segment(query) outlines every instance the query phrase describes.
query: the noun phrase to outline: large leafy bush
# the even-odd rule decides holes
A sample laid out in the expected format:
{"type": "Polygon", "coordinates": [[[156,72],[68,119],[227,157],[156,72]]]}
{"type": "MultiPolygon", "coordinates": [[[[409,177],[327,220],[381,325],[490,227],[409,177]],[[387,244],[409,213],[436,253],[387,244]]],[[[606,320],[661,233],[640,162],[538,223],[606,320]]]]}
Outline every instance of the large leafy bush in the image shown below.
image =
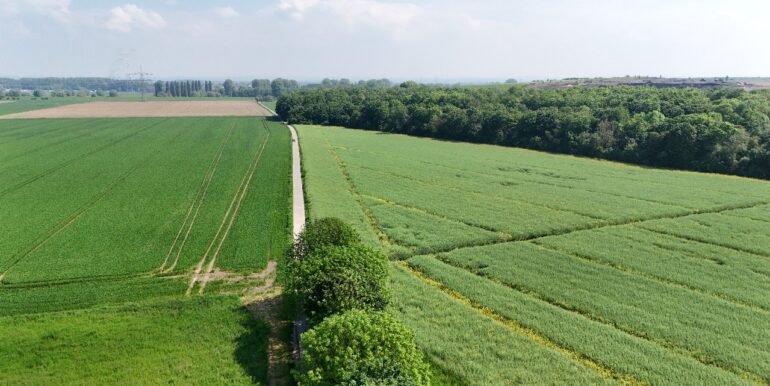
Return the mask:
{"type": "Polygon", "coordinates": [[[306,372],[295,374],[301,386],[343,385],[429,385],[429,371],[422,354],[416,347],[413,333],[396,318],[385,312],[367,312],[355,310],[328,318],[303,335],[303,354],[300,366],[306,372]]]}
{"type": "Polygon", "coordinates": [[[381,253],[360,243],[346,246],[327,246],[317,250],[300,260],[295,261],[292,268],[291,290],[298,295],[311,322],[318,322],[327,316],[355,309],[375,311],[383,310],[389,304],[390,294],[388,286],[388,273],[387,258],[381,253]]]}
{"type": "Polygon", "coordinates": [[[294,258],[303,258],[308,255],[323,247],[330,246],[344,246],[360,242],[360,238],[357,232],[349,225],[338,218],[329,217],[316,220],[306,225],[294,247],[294,258]]]}

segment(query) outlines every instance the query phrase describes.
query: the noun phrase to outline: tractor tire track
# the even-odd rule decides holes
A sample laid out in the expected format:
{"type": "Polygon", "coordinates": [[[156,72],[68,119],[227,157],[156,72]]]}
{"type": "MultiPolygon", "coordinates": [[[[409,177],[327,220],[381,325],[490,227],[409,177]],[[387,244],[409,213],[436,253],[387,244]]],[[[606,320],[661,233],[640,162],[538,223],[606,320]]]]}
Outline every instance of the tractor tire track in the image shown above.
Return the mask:
{"type": "Polygon", "coordinates": [[[263,144],[258,157],[254,164],[253,168],[244,187],[234,211],[231,217],[227,228],[212,258],[207,266],[206,272],[200,284],[199,293],[202,295],[207,284],[210,279],[210,276],[222,247],[230,232],[244,200],[247,195],[253,177],[270,136],[270,132],[266,125],[265,126],[268,134],[264,143],[263,144]]]}
{"type": "MultiPolygon", "coordinates": [[[[197,281],[201,279],[200,276],[204,266],[214,245],[219,237],[232,212],[235,205],[238,200],[239,194],[248,180],[253,176],[253,172],[256,168],[265,146],[269,139],[271,133],[267,130],[267,134],[261,145],[243,176],[239,185],[238,189],[235,193],[218,229],[217,230],[206,251],[196,266],[191,278],[190,283],[186,292],[188,296],[192,294],[192,291],[197,281]]],[[[224,237],[217,249],[218,254],[219,249],[224,241],[224,237]]]]}
{"type": "Polygon", "coordinates": [[[190,206],[175,238],[159,270],[162,273],[167,273],[173,271],[177,264],[184,247],[194,225],[199,212],[205,200],[209,186],[217,169],[226,145],[229,141],[235,126],[234,122],[225,136],[209,166],[196,196],[190,206]],[[195,210],[186,232],[172,264],[167,270],[165,268],[184,229],[195,206],[195,210]]]}

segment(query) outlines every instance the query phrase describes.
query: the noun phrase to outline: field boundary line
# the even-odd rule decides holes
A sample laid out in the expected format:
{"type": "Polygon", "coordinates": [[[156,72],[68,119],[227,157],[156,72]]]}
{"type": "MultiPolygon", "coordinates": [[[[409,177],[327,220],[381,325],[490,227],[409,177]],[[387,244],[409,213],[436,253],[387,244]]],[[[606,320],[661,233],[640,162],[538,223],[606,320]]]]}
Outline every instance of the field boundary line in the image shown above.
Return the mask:
{"type": "Polygon", "coordinates": [[[680,355],[688,357],[704,365],[713,367],[734,374],[758,384],[765,385],[769,384],[762,377],[749,371],[722,366],[717,359],[710,355],[704,358],[703,352],[696,352],[678,345],[663,338],[653,338],[644,333],[631,328],[622,326],[615,322],[598,315],[578,309],[578,308],[547,296],[520,284],[514,284],[508,283],[499,278],[487,274],[478,270],[444,259],[440,255],[434,254],[429,256],[449,266],[467,271],[482,279],[491,281],[505,287],[563,310],[586,318],[595,322],[600,323],[637,338],[644,340],[680,355]]]}
{"type": "MultiPolygon", "coordinates": [[[[639,228],[656,233],[681,239],[720,247],[731,250],[739,252],[746,253],[767,258],[770,258],[770,253],[760,253],[760,252],[722,243],[712,241],[702,238],[681,235],[659,230],[642,227],[639,228]]],[[[714,213],[720,213],[718,212],[711,212],[714,213]]]]}
{"type": "Polygon", "coordinates": [[[154,123],[121,138],[98,147],[88,152],[82,154],[52,168],[50,168],[15,185],[0,191],[0,198],[1,198],[43,178],[74,163],[87,158],[92,155],[100,152],[108,148],[124,141],[141,133],[149,130],[167,121],[164,119],[154,123]]]}
{"type": "MultiPolygon", "coordinates": [[[[648,218],[625,220],[613,222],[606,222],[598,224],[588,224],[584,226],[567,229],[544,234],[535,234],[523,237],[518,237],[514,236],[514,239],[505,241],[498,241],[467,247],[461,247],[438,251],[432,253],[447,253],[467,248],[481,247],[509,243],[532,241],[543,238],[562,236],[578,232],[585,231],[597,230],[606,228],[630,225],[636,226],[638,224],[651,221],[670,219],[678,219],[701,214],[716,213],[739,209],[746,209],[769,204],[770,202],[753,202],[731,206],[721,206],[714,208],[706,209],[695,212],[672,216],[668,215],[654,216],[648,218]]],[[[748,252],[756,255],[765,256],[754,252],[750,251],[699,240],[695,239],[690,239],[683,237],[658,231],[660,233],[681,238],[710,244],[736,250],[740,252],[748,252]]]]}
{"type": "MultiPolygon", "coordinates": [[[[584,192],[604,194],[624,198],[648,202],[656,204],[678,207],[690,210],[694,210],[698,208],[685,207],[673,202],[661,201],[648,198],[629,196],[617,193],[605,191],[588,189],[585,188],[559,184],[554,182],[547,182],[534,180],[523,176],[509,176],[484,172],[458,167],[448,166],[440,163],[417,159],[409,159],[417,162],[432,165],[451,170],[456,172],[459,171],[495,178],[514,177],[523,181],[550,186],[554,186],[569,189],[579,190],[584,192]]],[[[653,183],[657,185],[666,185],[653,180],[642,180],[620,176],[613,176],[613,178],[620,178],[641,183],[653,183]]],[[[549,169],[541,166],[528,164],[528,167],[547,170],[554,170],[558,171],[558,169],[549,169]]],[[[388,155],[384,153],[368,150],[359,150],[364,153],[388,155]]],[[[762,197],[751,194],[744,197],[748,199],[758,199],[762,197]]],[[[727,192],[720,190],[715,190],[726,195],[735,195],[735,192],[727,192]]],[[[607,177],[597,174],[591,173],[592,176],[607,177]]],[[[499,160],[487,159],[496,163],[499,164],[499,160]]],[[[506,170],[497,169],[502,172],[506,172],[506,170]]],[[[514,148],[520,150],[527,150],[520,148],[514,148]]],[[[582,179],[577,180],[584,181],[582,179]]]]}
{"type": "Polygon", "coordinates": [[[211,181],[217,169],[223,153],[224,149],[230,138],[235,126],[234,121],[222,141],[210,164],[194,198],[190,205],[183,222],[180,226],[179,230],[159,270],[162,273],[171,272],[176,266],[196,219],[202,205],[205,199],[211,181]],[[189,224],[187,231],[171,266],[166,271],[164,269],[176,245],[179,238],[183,231],[191,213],[195,206],[195,212],[189,224]]]}
{"type": "Polygon", "coordinates": [[[369,199],[380,202],[384,205],[388,205],[401,208],[405,210],[412,211],[435,217],[458,224],[464,225],[496,235],[497,239],[492,240],[486,239],[476,239],[452,245],[447,248],[438,248],[422,247],[418,245],[407,245],[394,240],[397,245],[410,249],[411,256],[415,256],[436,253],[440,253],[445,250],[450,250],[473,247],[491,245],[513,241],[514,237],[509,233],[492,230],[462,221],[434,213],[428,210],[403,204],[380,197],[366,194],[361,195],[369,199]]]}
{"type": "MultiPolygon", "coordinates": [[[[434,187],[438,187],[454,191],[463,194],[472,194],[476,196],[489,197],[496,201],[515,203],[520,203],[543,208],[553,211],[560,212],[564,212],[598,221],[607,221],[607,219],[590,214],[568,209],[555,207],[544,204],[522,199],[514,199],[497,195],[490,195],[483,192],[471,189],[468,190],[449,185],[438,183],[429,183],[419,179],[391,172],[383,171],[364,166],[360,166],[360,168],[373,171],[374,172],[393,176],[415,182],[424,185],[434,187]]],[[[501,230],[494,230],[498,232],[501,230]]]]}
{"type": "Polygon", "coordinates": [[[688,284],[664,278],[619,264],[612,263],[595,257],[575,252],[562,249],[548,245],[544,245],[536,241],[527,243],[542,249],[579,259],[594,264],[607,267],[616,270],[653,281],[662,285],[674,287],[696,293],[712,299],[727,302],[736,306],[741,307],[770,316],[770,309],[759,305],[750,303],[732,296],[692,286],[688,284]]]}
{"type": "Polygon", "coordinates": [[[767,223],[770,224],[770,220],[752,216],[746,214],[738,213],[728,213],[731,211],[727,211],[722,213],[724,215],[735,217],[743,219],[747,219],[759,222],[767,223]]]}
{"type": "Polygon", "coordinates": [[[143,278],[156,278],[152,273],[144,272],[132,273],[108,275],[100,275],[76,277],[62,279],[58,279],[34,281],[29,281],[14,283],[4,283],[0,285],[0,292],[6,290],[32,288],[41,288],[81,283],[114,280],[125,280],[143,278]]]}
{"type": "Polygon", "coordinates": [[[331,144],[327,136],[323,133],[324,138],[329,152],[332,157],[336,162],[338,168],[348,185],[347,189],[351,194],[359,206],[371,228],[385,248],[388,249],[394,245],[399,245],[386,234],[379,224],[376,217],[368,206],[363,201],[361,193],[357,189],[349,172],[344,161],[339,156],[335,149],[331,144]]]}
{"type": "Polygon", "coordinates": [[[587,355],[564,346],[551,339],[534,329],[525,326],[513,319],[503,316],[492,309],[475,302],[461,293],[428,276],[424,273],[416,269],[407,262],[402,262],[401,266],[408,272],[424,283],[435,288],[462,304],[475,310],[484,316],[500,323],[517,334],[525,336],[542,347],[562,355],[599,374],[602,378],[615,380],[625,385],[646,385],[646,383],[637,379],[631,375],[617,371],[607,366],[603,365],[587,355]]]}
{"type": "Polygon", "coordinates": [[[465,221],[434,212],[428,209],[418,207],[409,205],[383,197],[367,194],[362,194],[362,196],[382,203],[382,204],[394,206],[402,208],[406,210],[417,212],[440,218],[455,223],[464,225],[499,235],[500,237],[509,241],[513,240],[514,236],[507,232],[501,231],[475,224],[466,222],[465,221]]]}
{"type": "MultiPolygon", "coordinates": [[[[735,175],[710,173],[690,170],[647,166],[605,159],[591,158],[584,156],[573,155],[561,153],[553,153],[523,148],[515,148],[522,151],[549,155],[547,156],[563,157],[575,159],[589,159],[593,161],[609,167],[615,170],[622,170],[626,171],[631,170],[651,170],[657,173],[664,172],[674,172],[679,175],[691,175],[717,177],[721,179],[734,179],[753,180],[753,182],[767,183],[766,180],[735,175]]],[[[665,188],[671,185],[670,183],[660,182],[656,179],[644,180],[628,176],[624,173],[622,174],[613,174],[610,178],[642,182],[642,183],[659,185],[665,188]]],[[[591,168],[584,168],[583,174],[598,177],[608,177],[599,173],[592,172],[591,168]]],[[[712,190],[727,195],[736,195],[736,191],[724,191],[717,188],[712,190]]],[[[758,199],[763,197],[760,195],[749,194],[750,198],[758,199]]],[[[499,163],[499,160],[488,158],[483,159],[499,163]]],[[[560,170],[558,169],[553,169],[543,168],[549,170],[560,170]]],[[[492,145],[490,146],[501,147],[498,145],[492,145]]]]}
{"type": "Polygon", "coordinates": [[[268,130],[265,138],[262,142],[261,146],[254,155],[254,159],[251,161],[249,166],[246,170],[236,191],[217,231],[211,241],[206,251],[196,266],[192,276],[191,281],[186,292],[187,296],[191,295],[195,283],[200,279],[199,276],[210,253],[229,217],[238,198],[239,194],[250,175],[253,176],[253,170],[255,170],[263,150],[267,143],[271,133],[268,130]]]}

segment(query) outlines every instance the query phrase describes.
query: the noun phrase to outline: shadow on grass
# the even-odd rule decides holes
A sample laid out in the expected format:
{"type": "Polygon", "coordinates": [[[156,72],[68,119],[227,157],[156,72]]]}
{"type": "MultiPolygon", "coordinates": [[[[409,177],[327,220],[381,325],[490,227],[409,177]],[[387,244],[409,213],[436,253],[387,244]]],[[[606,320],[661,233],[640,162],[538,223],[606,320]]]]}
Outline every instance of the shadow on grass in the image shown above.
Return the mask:
{"type": "Polygon", "coordinates": [[[253,317],[251,313],[244,307],[241,322],[244,332],[236,339],[236,347],[234,355],[236,360],[239,364],[250,377],[255,384],[264,385],[268,385],[268,372],[269,364],[268,349],[270,330],[270,326],[266,323],[253,317]]]}

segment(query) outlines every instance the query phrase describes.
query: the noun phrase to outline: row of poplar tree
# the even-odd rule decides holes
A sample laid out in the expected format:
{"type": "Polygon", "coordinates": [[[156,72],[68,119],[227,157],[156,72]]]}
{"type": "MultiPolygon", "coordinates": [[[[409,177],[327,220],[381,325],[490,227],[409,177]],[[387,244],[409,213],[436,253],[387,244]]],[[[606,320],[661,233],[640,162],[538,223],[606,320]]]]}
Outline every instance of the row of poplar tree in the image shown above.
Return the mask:
{"type": "Polygon", "coordinates": [[[154,92],[155,96],[187,97],[200,96],[206,96],[210,93],[214,93],[214,86],[212,81],[187,80],[189,81],[156,81],[154,85],[154,92]]]}

